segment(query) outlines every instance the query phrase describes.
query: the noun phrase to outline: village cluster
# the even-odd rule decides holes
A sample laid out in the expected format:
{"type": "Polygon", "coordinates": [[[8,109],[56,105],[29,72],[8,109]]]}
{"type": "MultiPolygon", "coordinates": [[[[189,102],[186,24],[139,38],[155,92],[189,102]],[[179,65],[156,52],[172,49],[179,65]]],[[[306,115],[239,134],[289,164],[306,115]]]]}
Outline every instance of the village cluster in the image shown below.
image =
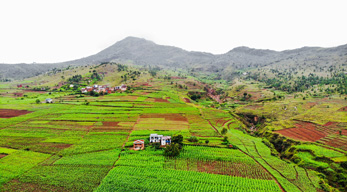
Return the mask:
{"type": "MultiPolygon", "coordinates": [[[[150,135],[149,139],[150,143],[160,143],[161,147],[164,147],[171,144],[171,136],[166,136],[155,134],[150,134],[150,135]]],[[[143,140],[136,140],[132,143],[134,144],[133,147],[134,150],[143,150],[145,147],[145,141],[143,140]]]]}
{"type": "Polygon", "coordinates": [[[111,93],[119,90],[120,91],[125,91],[127,90],[127,86],[123,84],[121,86],[109,87],[105,85],[95,85],[91,87],[92,86],[88,86],[84,88],[81,88],[81,92],[83,93],[87,93],[93,91],[99,93],[103,92],[104,93],[111,93]]]}

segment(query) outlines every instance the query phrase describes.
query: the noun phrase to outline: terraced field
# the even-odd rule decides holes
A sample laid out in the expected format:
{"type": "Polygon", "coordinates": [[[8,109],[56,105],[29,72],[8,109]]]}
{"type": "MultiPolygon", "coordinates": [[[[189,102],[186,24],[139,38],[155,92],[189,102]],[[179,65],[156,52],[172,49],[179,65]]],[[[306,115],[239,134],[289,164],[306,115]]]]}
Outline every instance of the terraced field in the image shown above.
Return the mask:
{"type": "Polygon", "coordinates": [[[169,92],[155,90],[151,88],[133,93],[115,93],[100,97],[74,97],[70,95],[59,97],[61,101],[53,104],[34,104],[29,102],[14,105],[15,101],[2,105],[2,109],[11,109],[26,110],[31,112],[20,116],[0,119],[0,191],[6,191],[164,191],[319,191],[318,178],[314,173],[270,155],[270,149],[265,146],[260,139],[246,135],[237,129],[243,124],[228,113],[220,110],[202,108],[194,104],[185,102],[184,97],[178,97],[169,92]],[[148,146],[142,151],[135,151],[131,150],[134,140],[142,139],[146,140],[151,133],[155,133],[172,136],[180,134],[184,137],[184,145],[181,153],[178,157],[170,158],[163,156],[163,151],[148,146]],[[231,143],[240,149],[231,149],[223,144],[221,130],[224,126],[228,128],[227,136],[231,143]],[[192,142],[188,140],[192,136],[196,136],[199,142],[192,142]]]}

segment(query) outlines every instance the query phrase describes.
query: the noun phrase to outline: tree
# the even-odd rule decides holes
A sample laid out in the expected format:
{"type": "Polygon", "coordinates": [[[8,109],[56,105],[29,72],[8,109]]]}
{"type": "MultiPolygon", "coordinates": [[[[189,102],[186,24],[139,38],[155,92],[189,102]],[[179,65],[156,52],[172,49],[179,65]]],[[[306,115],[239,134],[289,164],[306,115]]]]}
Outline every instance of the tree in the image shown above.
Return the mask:
{"type": "Polygon", "coordinates": [[[205,144],[208,144],[209,142],[209,140],[205,140],[205,144]]]}
{"type": "Polygon", "coordinates": [[[175,143],[182,144],[183,140],[183,136],[181,135],[175,135],[177,136],[173,136],[172,139],[172,143],[175,143]]]}
{"type": "Polygon", "coordinates": [[[38,99],[36,99],[36,104],[39,104],[40,102],[40,100],[38,99]]]}
{"type": "Polygon", "coordinates": [[[228,130],[225,128],[223,128],[221,132],[222,135],[225,135],[226,134],[228,130]]]}
{"type": "Polygon", "coordinates": [[[226,136],[224,136],[223,140],[224,142],[228,142],[228,137],[226,136]]]}
{"type": "Polygon", "coordinates": [[[174,157],[179,155],[180,153],[180,145],[177,143],[172,143],[172,144],[166,147],[164,152],[164,156],[174,157]]]}
{"type": "Polygon", "coordinates": [[[243,94],[244,98],[246,98],[247,94],[245,91],[243,94]]]}

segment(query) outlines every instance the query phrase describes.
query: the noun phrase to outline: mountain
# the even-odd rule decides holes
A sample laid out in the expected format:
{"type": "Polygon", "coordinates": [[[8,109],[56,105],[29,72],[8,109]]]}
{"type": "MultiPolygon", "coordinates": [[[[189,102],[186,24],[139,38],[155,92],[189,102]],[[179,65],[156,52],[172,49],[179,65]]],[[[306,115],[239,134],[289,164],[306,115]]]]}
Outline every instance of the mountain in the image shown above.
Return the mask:
{"type": "Polygon", "coordinates": [[[297,49],[278,52],[270,50],[256,49],[245,47],[237,47],[224,54],[215,55],[210,53],[189,51],[179,48],[171,46],[158,45],[153,42],[140,38],[132,37],[128,37],[94,55],[79,59],[60,63],[46,64],[14,64],[8,65],[4,64],[0,64],[0,78],[6,78],[19,79],[37,75],[45,72],[54,68],[59,68],[66,67],[70,65],[89,65],[112,61],[122,63],[132,63],[136,65],[156,65],[164,67],[189,68],[198,71],[202,71],[221,72],[225,75],[239,69],[246,69],[263,67],[278,68],[284,67],[291,68],[316,66],[317,67],[327,67],[331,65],[338,66],[346,66],[347,62],[347,45],[330,48],[310,47],[305,47],[297,49]]]}

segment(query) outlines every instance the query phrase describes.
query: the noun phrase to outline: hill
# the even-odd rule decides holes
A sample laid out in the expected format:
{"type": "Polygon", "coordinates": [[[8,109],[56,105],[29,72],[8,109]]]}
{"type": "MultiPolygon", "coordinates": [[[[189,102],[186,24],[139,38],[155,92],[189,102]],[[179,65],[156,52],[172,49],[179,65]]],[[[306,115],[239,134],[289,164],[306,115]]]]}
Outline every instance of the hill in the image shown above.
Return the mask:
{"type": "Polygon", "coordinates": [[[170,46],[159,45],[145,39],[133,37],[128,37],[94,55],[79,59],[60,63],[46,64],[16,64],[12,65],[0,64],[0,79],[21,79],[38,75],[54,68],[61,68],[69,66],[79,66],[96,64],[104,62],[116,62],[128,64],[158,66],[165,67],[190,69],[199,72],[216,72],[220,74],[223,79],[232,79],[234,74],[239,70],[247,70],[256,68],[287,69],[299,69],[313,71],[319,69],[323,73],[325,68],[332,66],[339,68],[345,68],[347,61],[347,45],[330,48],[308,47],[304,47],[299,49],[289,50],[279,52],[270,50],[254,49],[246,47],[237,47],[224,54],[216,55],[210,53],[187,51],[176,47],[170,46]]]}

